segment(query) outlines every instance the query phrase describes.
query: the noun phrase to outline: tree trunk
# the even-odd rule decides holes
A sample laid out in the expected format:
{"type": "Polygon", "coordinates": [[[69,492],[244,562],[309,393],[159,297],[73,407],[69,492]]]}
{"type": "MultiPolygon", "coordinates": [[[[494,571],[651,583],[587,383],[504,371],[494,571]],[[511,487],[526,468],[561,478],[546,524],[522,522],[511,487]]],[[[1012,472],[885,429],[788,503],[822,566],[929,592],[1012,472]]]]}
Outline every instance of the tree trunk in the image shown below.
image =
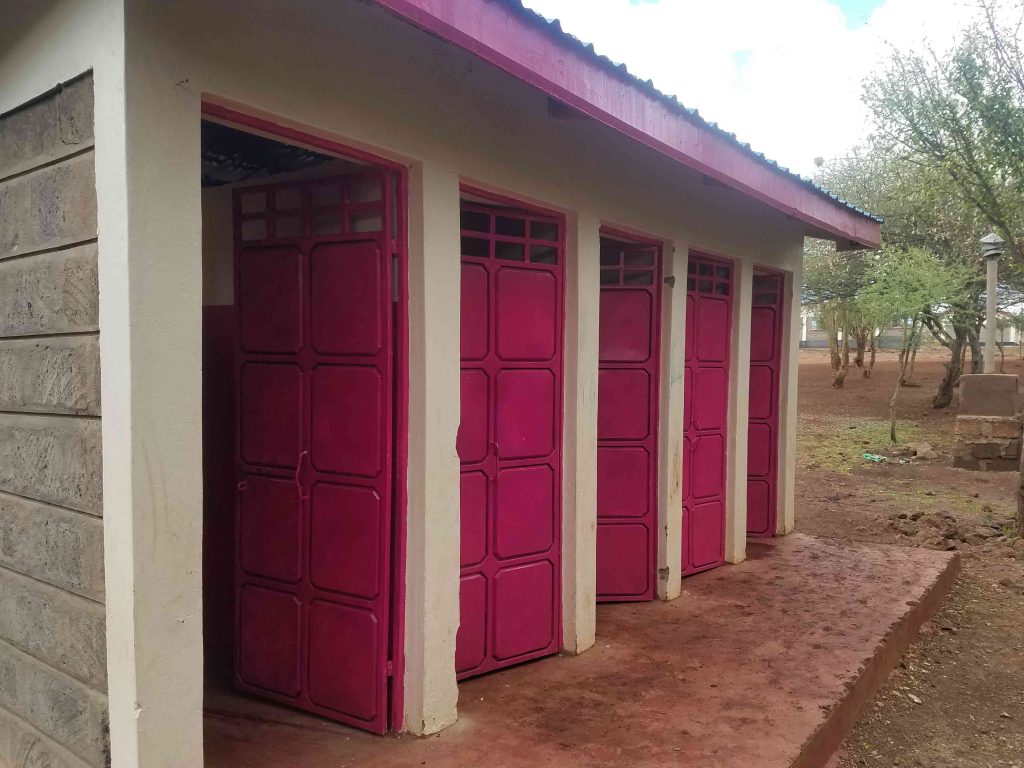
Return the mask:
{"type": "Polygon", "coordinates": [[[844,383],[850,367],[850,353],[849,334],[844,331],[843,336],[841,354],[837,354],[839,365],[833,367],[833,380],[832,387],[838,389],[844,387],[844,383]]]}
{"type": "Polygon", "coordinates": [[[823,317],[825,328],[829,341],[830,362],[832,373],[832,388],[836,389],[843,388],[850,362],[849,349],[849,333],[844,326],[845,318],[845,309],[832,307],[823,317]],[[838,338],[842,334],[842,341],[838,338]]]}
{"type": "Polygon", "coordinates": [[[863,371],[863,377],[868,378],[872,376],[874,367],[876,362],[877,346],[877,338],[872,330],[871,334],[869,350],[869,359],[867,367],[863,371]]]}
{"type": "Polygon", "coordinates": [[[902,382],[904,386],[908,385],[912,380],[916,363],[916,356],[918,352],[920,344],[920,337],[918,333],[917,337],[918,341],[914,343],[913,348],[911,352],[908,370],[903,378],[902,382]]]}
{"type": "Polygon", "coordinates": [[[863,328],[858,328],[853,333],[855,344],[855,350],[854,363],[856,367],[863,370],[865,361],[865,355],[867,347],[867,341],[868,331],[863,328]]]}
{"type": "Polygon", "coordinates": [[[949,406],[952,401],[954,388],[958,383],[964,368],[966,346],[966,340],[963,334],[957,334],[953,339],[949,347],[950,351],[950,358],[945,367],[945,373],[937,392],[932,401],[933,408],[944,408],[949,406]]]}
{"type": "Polygon", "coordinates": [[[1000,360],[999,373],[1005,373],[1005,354],[1004,349],[1002,343],[997,343],[997,348],[1000,356],[1000,360]]]}
{"type": "Polygon", "coordinates": [[[983,353],[978,332],[974,329],[967,329],[967,333],[971,354],[971,373],[975,374],[984,372],[983,363],[983,353]]]}
{"type": "Polygon", "coordinates": [[[1017,505],[1016,516],[1017,536],[1024,537],[1024,452],[1022,452],[1017,493],[1017,505]]]}
{"type": "Polygon", "coordinates": [[[916,320],[914,320],[908,332],[907,326],[904,322],[903,331],[903,339],[899,359],[898,375],[896,379],[896,385],[889,403],[890,425],[890,439],[893,444],[897,444],[896,421],[896,409],[897,399],[905,377],[910,356],[910,350],[914,343],[916,320]]]}

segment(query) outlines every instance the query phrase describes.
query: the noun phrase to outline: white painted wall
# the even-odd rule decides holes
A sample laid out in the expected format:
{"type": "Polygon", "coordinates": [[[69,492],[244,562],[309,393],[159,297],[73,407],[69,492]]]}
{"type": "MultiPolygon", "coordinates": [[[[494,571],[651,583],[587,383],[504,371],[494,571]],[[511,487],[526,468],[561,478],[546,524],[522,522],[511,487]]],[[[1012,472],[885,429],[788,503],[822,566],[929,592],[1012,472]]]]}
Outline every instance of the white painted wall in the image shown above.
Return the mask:
{"type": "Polygon", "coordinates": [[[200,290],[198,197],[174,185],[180,179],[193,188],[198,155],[198,116],[169,83],[156,77],[146,88],[145,67],[127,74],[124,61],[145,58],[137,47],[126,50],[124,3],[113,0],[69,0],[4,5],[0,38],[0,111],[5,111],[88,69],[94,71],[96,172],[98,206],[104,521],[110,745],[113,766],[202,765],[202,674],[200,566],[201,482],[199,316],[191,310],[200,290]],[[178,199],[171,216],[160,206],[168,199],[178,199]]]}
{"type": "Polygon", "coordinates": [[[405,729],[422,734],[433,733],[455,721],[458,695],[455,678],[455,643],[459,620],[460,511],[459,500],[459,461],[455,447],[460,414],[459,390],[460,374],[460,260],[452,256],[459,254],[459,178],[453,169],[427,162],[414,166],[410,181],[409,306],[409,437],[405,663],[405,729]]]}
{"type": "Polygon", "coordinates": [[[595,470],[597,460],[598,334],[593,331],[600,323],[600,220],[589,211],[582,210],[568,218],[565,279],[565,333],[562,520],[562,578],[563,646],[566,652],[578,654],[594,645],[596,629],[596,556],[597,500],[595,470]]]}
{"type": "MultiPolygon", "coordinates": [[[[319,0],[283,4],[273,0],[155,3],[130,0],[123,23],[114,1],[66,3],[87,16],[78,30],[65,29],[66,17],[44,13],[31,26],[32,45],[3,51],[0,105],[10,105],[90,66],[97,68],[97,148],[100,194],[103,368],[104,449],[111,654],[111,723],[115,765],[201,765],[201,484],[200,311],[203,287],[198,150],[200,104],[204,97],[409,164],[413,180],[410,264],[413,337],[410,353],[409,559],[407,565],[406,715],[410,730],[431,733],[454,719],[454,632],[457,625],[458,529],[457,464],[453,447],[458,419],[456,188],[459,180],[566,212],[576,243],[570,243],[567,294],[567,348],[564,512],[565,648],[578,652],[593,642],[593,540],[596,480],[597,229],[602,223],[631,229],[665,241],[666,275],[678,278],[664,289],[660,518],[662,537],[659,596],[678,596],[685,268],[688,247],[737,258],[741,277],[734,334],[729,559],[742,560],[745,523],[745,444],[750,272],[752,263],[798,273],[803,239],[799,223],[675,165],[591,121],[549,119],[546,97],[463,53],[364,4],[319,0]],[[121,25],[129,36],[122,68],[121,25]]],[[[784,408],[786,470],[779,484],[791,510],[795,406],[784,408]]],[[[792,365],[799,313],[795,301],[787,330],[792,365]]],[[[796,376],[791,373],[785,389],[795,404],[796,376]]]]}

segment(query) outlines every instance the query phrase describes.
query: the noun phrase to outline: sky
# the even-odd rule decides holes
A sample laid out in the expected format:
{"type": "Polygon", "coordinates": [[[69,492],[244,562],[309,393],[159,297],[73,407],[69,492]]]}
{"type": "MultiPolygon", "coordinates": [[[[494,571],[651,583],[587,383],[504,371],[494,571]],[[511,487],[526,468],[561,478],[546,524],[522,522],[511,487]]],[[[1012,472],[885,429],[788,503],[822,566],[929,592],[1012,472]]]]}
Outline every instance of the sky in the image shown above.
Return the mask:
{"type": "Polygon", "coordinates": [[[525,4],[549,18],[558,18],[564,28],[643,79],[651,79],[662,92],[672,95],[778,162],[805,176],[813,175],[815,157],[839,157],[867,136],[870,129],[869,115],[861,99],[863,79],[887,56],[892,47],[921,49],[926,40],[939,51],[950,47],[958,32],[974,17],[974,0],[524,0],[525,4]]]}

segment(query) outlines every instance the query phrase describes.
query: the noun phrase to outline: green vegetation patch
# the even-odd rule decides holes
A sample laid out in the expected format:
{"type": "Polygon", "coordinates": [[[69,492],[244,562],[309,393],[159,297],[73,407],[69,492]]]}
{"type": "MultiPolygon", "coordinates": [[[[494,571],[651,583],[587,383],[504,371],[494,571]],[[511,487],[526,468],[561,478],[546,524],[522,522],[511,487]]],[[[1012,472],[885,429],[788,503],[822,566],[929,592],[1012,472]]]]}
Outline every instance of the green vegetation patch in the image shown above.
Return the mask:
{"type": "Polygon", "coordinates": [[[857,420],[834,416],[829,421],[805,423],[799,437],[797,451],[801,467],[805,469],[821,468],[849,474],[853,468],[868,463],[863,457],[867,453],[891,456],[895,447],[921,439],[921,431],[913,422],[897,421],[897,433],[900,443],[894,447],[889,438],[889,424],[888,420],[866,419],[857,420]]]}

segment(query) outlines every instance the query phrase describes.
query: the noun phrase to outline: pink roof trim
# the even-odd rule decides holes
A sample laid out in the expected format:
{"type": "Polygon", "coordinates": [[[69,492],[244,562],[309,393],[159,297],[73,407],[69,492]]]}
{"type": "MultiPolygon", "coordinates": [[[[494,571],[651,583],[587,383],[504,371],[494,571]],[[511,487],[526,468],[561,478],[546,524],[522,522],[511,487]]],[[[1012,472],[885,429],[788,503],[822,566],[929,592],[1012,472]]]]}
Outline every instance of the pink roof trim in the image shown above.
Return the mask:
{"type": "Polygon", "coordinates": [[[880,223],[779,168],[771,166],[716,131],[683,116],[656,92],[631,84],[585,53],[558,41],[549,30],[529,21],[524,14],[497,0],[373,0],[378,5],[421,28],[468,51],[589,116],[703,174],[783,212],[836,239],[844,246],[876,248],[880,242],[880,223]]]}

